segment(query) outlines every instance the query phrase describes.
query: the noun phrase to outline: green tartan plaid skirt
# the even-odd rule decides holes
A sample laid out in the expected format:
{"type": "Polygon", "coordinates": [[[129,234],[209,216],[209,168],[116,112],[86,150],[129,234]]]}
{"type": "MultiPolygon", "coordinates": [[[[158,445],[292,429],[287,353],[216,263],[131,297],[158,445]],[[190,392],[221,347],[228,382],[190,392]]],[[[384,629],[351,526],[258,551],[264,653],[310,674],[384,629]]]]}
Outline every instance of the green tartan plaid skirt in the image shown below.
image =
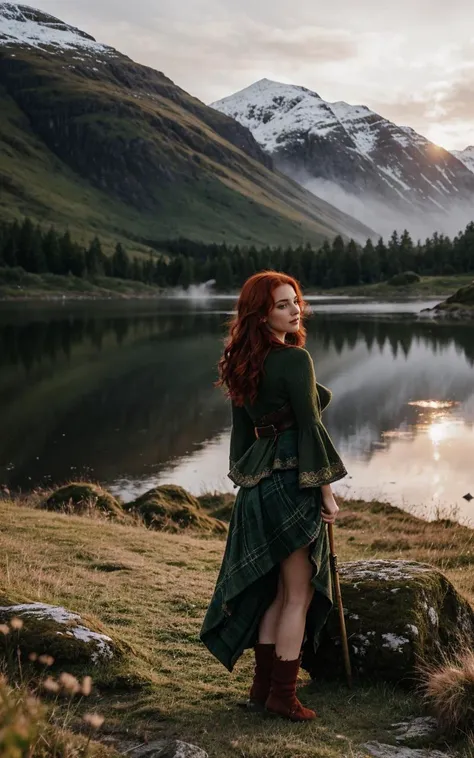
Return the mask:
{"type": "Polygon", "coordinates": [[[327,529],[321,518],[321,488],[298,488],[298,469],[276,470],[253,487],[239,489],[232,513],[223,560],[212,597],[200,631],[200,639],[209,650],[230,672],[246,648],[252,647],[257,641],[258,629],[261,618],[274,599],[277,591],[280,562],[300,547],[310,544],[309,555],[313,570],[312,581],[315,591],[307,615],[304,645],[317,649],[320,634],[332,606],[332,592],[327,529]]]}

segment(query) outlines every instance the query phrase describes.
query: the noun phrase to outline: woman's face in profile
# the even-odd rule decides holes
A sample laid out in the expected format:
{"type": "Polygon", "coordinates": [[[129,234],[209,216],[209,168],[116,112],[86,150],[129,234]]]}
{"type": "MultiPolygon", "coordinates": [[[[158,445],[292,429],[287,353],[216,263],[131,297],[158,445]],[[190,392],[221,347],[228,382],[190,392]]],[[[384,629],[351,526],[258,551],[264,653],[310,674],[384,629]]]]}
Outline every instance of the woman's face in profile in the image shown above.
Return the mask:
{"type": "Polygon", "coordinates": [[[300,324],[300,312],[301,310],[297,295],[293,287],[289,284],[283,284],[276,287],[272,294],[273,298],[273,307],[270,311],[266,319],[267,325],[275,334],[278,338],[283,339],[285,334],[298,331],[300,324]]]}

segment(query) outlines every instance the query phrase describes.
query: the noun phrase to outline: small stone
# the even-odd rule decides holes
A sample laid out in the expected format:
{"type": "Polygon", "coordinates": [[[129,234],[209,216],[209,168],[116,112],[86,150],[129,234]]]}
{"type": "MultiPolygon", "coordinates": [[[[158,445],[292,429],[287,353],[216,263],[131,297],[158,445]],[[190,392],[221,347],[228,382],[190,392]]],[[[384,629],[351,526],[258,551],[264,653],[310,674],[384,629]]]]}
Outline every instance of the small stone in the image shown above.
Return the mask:
{"type": "Polygon", "coordinates": [[[437,733],[438,727],[436,719],[429,717],[417,717],[410,721],[391,724],[395,728],[395,738],[398,743],[416,738],[423,738],[432,737],[437,733]]]}
{"type": "Polygon", "coordinates": [[[462,497],[469,502],[470,501],[474,498],[474,496],[469,493],[466,494],[462,497]]]}
{"type": "Polygon", "coordinates": [[[208,758],[208,754],[203,750],[197,746],[178,740],[164,741],[166,740],[158,740],[141,746],[134,750],[129,751],[130,758],[208,758]]]}

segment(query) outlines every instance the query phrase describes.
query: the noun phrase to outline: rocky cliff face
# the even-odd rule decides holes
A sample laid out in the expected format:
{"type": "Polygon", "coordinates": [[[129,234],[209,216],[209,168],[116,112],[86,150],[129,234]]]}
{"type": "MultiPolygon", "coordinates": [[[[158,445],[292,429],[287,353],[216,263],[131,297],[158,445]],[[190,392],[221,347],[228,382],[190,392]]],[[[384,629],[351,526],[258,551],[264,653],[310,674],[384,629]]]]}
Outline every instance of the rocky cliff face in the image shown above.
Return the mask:
{"type": "MultiPolygon", "coordinates": [[[[262,149],[246,128],[187,94],[160,72],[137,64],[109,46],[97,42],[89,35],[41,11],[13,3],[0,3],[0,98],[3,115],[0,132],[3,149],[0,184],[9,193],[11,205],[21,195],[25,211],[38,216],[38,205],[46,206],[48,216],[53,216],[59,202],[51,200],[46,184],[56,193],[60,177],[67,185],[61,196],[84,194],[83,187],[72,189],[71,182],[85,182],[100,193],[108,214],[117,215],[121,224],[137,227],[136,214],[152,214],[152,224],[164,229],[160,236],[184,235],[212,239],[245,239],[266,242],[274,229],[275,240],[332,237],[337,230],[362,236],[370,231],[309,195],[284,177],[273,172],[271,157],[262,149]],[[33,184],[41,171],[46,173],[33,199],[33,184]],[[31,180],[24,179],[35,158],[39,165],[31,180]]],[[[93,210],[84,208],[84,216],[93,210]]]]}
{"type": "Polygon", "coordinates": [[[382,232],[391,231],[394,226],[408,226],[418,233],[431,233],[435,228],[452,232],[471,220],[474,195],[474,177],[462,159],[433,144],[410,128],[398,126],[363,106],[353,106],[343,102],[327,103],[318,94],[305,88],[264,80],[211,105],[218,110],[234,118],[249,129],[260,144],[274,159],[276,165],[321,196],[347,211],[360,213],[359,217],[382,232]]]}

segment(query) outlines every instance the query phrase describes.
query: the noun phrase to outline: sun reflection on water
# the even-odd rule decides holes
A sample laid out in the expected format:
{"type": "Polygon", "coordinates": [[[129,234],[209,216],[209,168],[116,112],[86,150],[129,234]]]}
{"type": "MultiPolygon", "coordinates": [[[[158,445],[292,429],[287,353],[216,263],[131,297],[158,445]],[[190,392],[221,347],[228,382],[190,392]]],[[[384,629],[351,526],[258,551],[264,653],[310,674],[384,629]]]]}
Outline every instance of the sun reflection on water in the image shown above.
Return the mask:
{"type": "Polygon", "coordinates": [[[426,400],[420,400],[416,401],[411,401],[407,403],[410,406],[416,407],[424,409],[431,409],[435,410],[448,409],[454,406],[460,404],[456,401],[448,401],[426,400]]]}
{"type": "Polygon", "coordinates": [[[462,403],[454,400],[436,400],[428,398],[406,402],[407,413],[397,428],[388,429],[381,432],[381,441],[371,444],[371,454],[369,458],[362,459],[353,458],[347,462],[352,476],[346,482],[336,486],[336,490],[348,496],[374,497],[390,501],[426,518],[439,517],[439,513],[456,514],[455,519],[461,518],[467,523],[471,523],[472,511],[461,498],[472,488],[472,468],[469,464],[469,444],[472,440],[472,431],[466,423],[462,411],[462,403]]]}
{"type": "MultiPolygon", "coordinates": [[[[408,402],[408,405],[418,409],[418,418],[414,426],[416,430],[424,431],[428,436],[435,447],[442,442],[455,436],[461,422],[461,420],[454,415],[452,411],[459,403],[455,401],[420,400],[408,402]]],[[[435,449],[433,457],[437,460],[440,459],[439,451],[435,449]]]]}

